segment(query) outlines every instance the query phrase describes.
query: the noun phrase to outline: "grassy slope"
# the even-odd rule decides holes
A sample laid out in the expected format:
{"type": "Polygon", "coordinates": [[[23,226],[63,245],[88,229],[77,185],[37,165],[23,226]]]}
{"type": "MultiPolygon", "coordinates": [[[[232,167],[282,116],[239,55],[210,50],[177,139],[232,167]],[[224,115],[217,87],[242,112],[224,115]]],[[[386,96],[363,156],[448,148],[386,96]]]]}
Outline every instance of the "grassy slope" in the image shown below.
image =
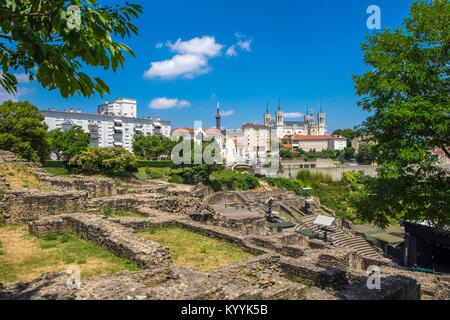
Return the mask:
{"type": "Polygon", "coordinates": [[[107,251],[81,239],[72,234],[66,234],[58,237],[54,240],[46,240],[42,238],[38,238],[28,233],[27,226],[23,225],[11,226],[0,227],[0,240],[2,244],[0,256],[0,282],[6,284],[24,281],[30,281],[38,277],[47,272],[66,272],[68,265],[78,265],[81,270],[81,278],[90,278],[102,275],[112,275],[123,270],[136,270],[135,266],[126,260],[117,257],[107,251]]]}
{"type": "Polygon", "coordinates": [[[140,233],[139,235],[145,237],[169,247],[172,258],[175,264],[187,266],[191,266],[200,271],[205,271],[224,266],[252,257],[252,255],[230,245],[202,235],[186,230],[174,227],[164,229],[152,230],[140,233]]]}
{"type": "Polygon", "coordinates": [[[25,164],[21,163],[2,163],[0,166],[0,174],[5,177],[11,188],[14,189],[26,188],[43,190],[44,188],[40,181],[36,177],[30,168],[28,168],[25,164]]]}

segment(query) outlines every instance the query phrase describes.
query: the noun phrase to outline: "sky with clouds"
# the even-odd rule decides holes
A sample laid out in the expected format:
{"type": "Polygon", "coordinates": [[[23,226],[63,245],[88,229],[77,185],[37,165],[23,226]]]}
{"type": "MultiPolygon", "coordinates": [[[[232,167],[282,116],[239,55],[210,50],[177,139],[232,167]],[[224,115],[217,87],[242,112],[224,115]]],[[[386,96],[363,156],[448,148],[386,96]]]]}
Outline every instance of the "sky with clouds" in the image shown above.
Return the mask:
{"type": "MultiPolygon", "coordinates": [[[[102,78],[109,84],[111,94],[102,98],[95,96],[88,99],[78,96],[67,99],[62,99],[56,91],[47,91],[18,71],[19,89],[15,97],[0,90],[0,102],[8,99],[29,101],[41,109],[54,108],[59,111],[71,107],[95,114],[99,103],[119,97],[135,98],[138,102],[138,116],[159,116],[163,119],[171,120],[173,127],[193,126],[194,120],[202,120],[206,128],[215,126],[216,103],[220,102],[223,127],[236,128],[247,122],[261,122],[268,101],[270,112],[275,112],[280,98],[282,109],[289,120],[301,120],[307,105],[316,113],[321,101],[326,114],[329,133],[338,128],[352,127],[362,122],[368,114],[355,105],[358,100],[353,89],[352,74],[362,74],[368,67],[364,65],[360,44],[366,35],[374,32],[367,29],[366,21],[369,16],[365,10],[374,3],[381,8],[382,27],[397,27],[408,14],[410,0],[394,0],[302,1],[298,0],[258,1],[249,0],[205,1],[166,0],[162,1],[140,1],[145,13],[136,21],[139,31],[138,36],[123,41],[133,49],[137,59],[127,56],[124,69],[116,72],[93,68],[85,68],[91,75],[102,78]]],[[[122,1],[109,1],[117,4],[122,1]]]]}

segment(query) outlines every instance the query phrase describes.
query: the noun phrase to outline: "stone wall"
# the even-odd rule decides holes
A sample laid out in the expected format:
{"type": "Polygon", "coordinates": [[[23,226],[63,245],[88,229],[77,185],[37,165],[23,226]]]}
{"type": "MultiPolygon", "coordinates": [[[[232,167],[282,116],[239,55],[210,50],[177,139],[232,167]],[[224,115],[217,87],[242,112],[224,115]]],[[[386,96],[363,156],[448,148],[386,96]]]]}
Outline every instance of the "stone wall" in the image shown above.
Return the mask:
{"type": "Polygon", "coordinates": [[[26,222],[37,219],[44,216],[78,212],[86,209],[88,194],[84,191],[72,191],[58,192],[54,191],[50,192],[36,190],[21,189],[17,190],[6,190],[0,198],[0,220],[8,224],[14,224],[26,222]]]}
{"type": "Polygon", "coordinates": [[[109,251],[118,257],[129,260],[141,268],[149,268],[171,263],[171,258],[168,248],[160,244],[135,235],[132,229],[120,225],[100,216],[81,214],[65,215],[51,217],[47,217],[39,221],[29,223],[29,231],[37,236],[41,236],[48,232],[53,232],[59,234],[69,231],[73,231],[83,239],[93,243],[109,251]]]}
{"type": "Polygon", "coordinates": [[[86,191],[88,194],[89,198],[93,198],[102,197],[112,196],[117,194],[116,186],[114,180],[107,178],[94,178],[77,176],[69,177],[71,178],[56,177],[52,175],[45,172],[42,168],[41,170],[35,170],[35,174],[39,180],[43,183],[46,188],[50,190],[56,190],[65,191],[69,190],[86,191]]]}

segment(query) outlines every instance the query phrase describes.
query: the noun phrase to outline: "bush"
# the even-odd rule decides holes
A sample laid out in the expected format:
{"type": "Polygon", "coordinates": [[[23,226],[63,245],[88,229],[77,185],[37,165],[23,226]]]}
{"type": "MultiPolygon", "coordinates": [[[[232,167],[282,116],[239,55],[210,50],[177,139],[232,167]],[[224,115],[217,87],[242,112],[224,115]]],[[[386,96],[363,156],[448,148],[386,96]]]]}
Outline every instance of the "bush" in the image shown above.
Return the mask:
{"type": "Polygon", "coordinates": [[[343,173],[342,182],[346,183],[347,184],[358,183],[362,183],[363,177],[364,179],[364,174],[360,171],[358,172],[345,172],[343,173]]]}
{"type": "Polygon", "coordinates": [[[270,186],[274,187],[283,188],[289,191],[294,191],[297,195],[301,195],[304,185],[302,181],[294,180],[286,178],[278,177],[280,178],[271,178],[267,179],[268,182],[270,186]]]}
{"type": "Polygon", "coordinates": [[[172,174],[168,180],[168,182],[173,183],[179,184],[183,184],[183,178],[180,176],[176,174],[172,174]]]}
{"type": "Polygon", "coordinates": [[[108,148],[94,147],[90,146],[80,154],[75,156],[69,161],[69,165],[77,169],[78,170],[90,173],[99,173],[108,170],[125,170],[130,171],[136,169],[136,165],[137,159],[134,155],[122,148],[108,148]]]}
{"type": "Polygon", "coordinates": [[[233,190],[237,189],[242,190],[247,190],[254,189],[260,186],[258,179],[252,175],[247,173],[241,173],[229,170],[222,170],[214,172],[211,176],[211,180],[209,184],[215,191],[226,190],[233,190]]]}

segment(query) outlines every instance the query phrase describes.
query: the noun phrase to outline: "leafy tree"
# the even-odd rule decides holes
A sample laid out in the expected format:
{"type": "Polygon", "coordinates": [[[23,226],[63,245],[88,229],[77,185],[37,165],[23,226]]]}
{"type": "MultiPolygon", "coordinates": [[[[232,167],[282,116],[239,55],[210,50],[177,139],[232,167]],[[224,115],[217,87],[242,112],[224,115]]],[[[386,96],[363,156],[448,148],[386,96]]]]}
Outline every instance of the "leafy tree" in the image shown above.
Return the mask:
{"type": "Polygon", "coordinates": [[[372,164],[374,160],[374,150],[373,143],[367,142],[361,142],[359,146],[357,155],[356,156],[358,163],[365,164],[372,164]]]}
{"type": "MultiPolygon", "coordinates": [[[[196,159],[194,152],[194,140],[184,139],[184,141],[182,137],[178,143],[186,144],[190,144],[190,148],[191,152],[190,157],[190,164],[182,163],[174,166],[173,174],[181,177],[184,183],[189,184],[193,184],[198,182],[202,182],[208,185],[212,184],[211,183],[210,177],[213,172],[217,171],[224,170],[225,167],[223,163],[218,163],[208,164],[204,163],[200,164],[194,164],[196,159]]],[[[202,155],[203,155],[206,149],[212,150],[211,154],[212,158],[216,156],[215,149],[218,148],[217,143],[213,138],[211,141],[202,141],[202,147],[201,145],[202,155]]],[[[181,150],[180,156],[184,157],[181,150]]]]}
{"type": "Polygon", "coordinates": [[[99,173],[111,169],[122,169],[126,170],[135,169],[137,158],[125,149],[116,147],[110,148],[105,148],[89,146],[88,148],[72,158],[68,164],[76,169],[89,173],[99,173]]]}
{"type": "Polygon", "coordinates": [[[106,70],[112,68],[114,72],[120,64],[123,68],[124,59],[124,51],[134,57],[132,50],[123,43],[115,42],[112,38],[130,36],[131,33],[137,34],[137,28],[130,22],[143,12],[140,5],[126,3],[126,6],[102,6],[93,0],[78,1],[52,0],[7,0],[0,3],[0,40],[0,63],[2,70],[0,74],[0,84],[9,94],[17,91],[17,79],[10,71],[19,69],[23,70],[31,80],[35,78],[45,88],[51,90],[58,89],[64,98],[71,96],[76,93],[88,97],[96,92],[101,95],[110,92],[107,84],[99,78],[80,72],[83,66],[101,67],[106,70]],[[78,13],[68,8],[71,4],[76,5],[79,9],[78,13]]]}
{"type": "Polygon", "coordinates": [[[90,142],[90,135],[84,132],[80,126],[72,126],[68,131],[63,131],[59,128],[48,132],[51,140],[51,151],[55,153],[59,160],[62,154],[64,158],[69,159],[75,155],[80,153],[85,150],[88,146],[90,142]]]}
{"type": "Polygon", "coordinates": [[[47,125],[43,123],[44,117],[40,113],[37,107],[27,102],[19,102],[5,101],[0,107],[0,149],[7,150],[13,152],[20,157],[32,161],[43,161],[48,159],[50,151],[50,140],[47,135],[47,125]]]}
{"type": "Polygon", "coordinates": [[[145,136],[141,134],[137,134],[139,135],[134,135],[132,148],[135,155],[146,158],[156,158],[165,155],[170,156],[172,149],[176,144],[178,142],[170,140],[171,139],[161,135],[153,135],[145,136]]]}
{"type": "Polygon", "coordinates": [[[326,158],[333,159],[337,159],[338,154],[338,150],[337,150],[325,149],[327,150],[322,150],[320,154],[320,158],[323,158],[328,159],[326,158]]]}
{"type": "Polygon", "coordinates": [[[438,230],[442,230],[446,225],[450,225],[450,217],[448,213],[450,194],[450,179],[445,170],[438,166],[437,161],[429,151],[435,148],[442,148],[447,156],[450,139],[449,106],[449,39],[450,3],[444,0],[414,2],[411,7],[410,14],[401,27],[392,32],[388,29],[367,37],[367,42],[362,45],[365,62],[371,66],[371,70],[359,76],[353,76],[356,92],[362,98],[358,105],[372,114],[359,128],[363,135],[372,136],[375,144],[376,160],[379,166],[377,178],[366,178],[364,192],[353,201],[360,216],[366,221],[373,222],[382,227],[388,226],[390,220],[428,221],[438,230]]]}
{"type": "Polygon", "coordinates": [[[280,157],[284,159],[292,159],[293,157],[292,151],[289,149],[281,149],[279,152],[280,157]]]}
{"type": "Polygon", "coordinates": [[[343,156],[346,160],[350,160],[350,159],[354,158],[355,154],[355,148],[351,147],[348,147],[344,149],[342,154],[343,156]]]}

